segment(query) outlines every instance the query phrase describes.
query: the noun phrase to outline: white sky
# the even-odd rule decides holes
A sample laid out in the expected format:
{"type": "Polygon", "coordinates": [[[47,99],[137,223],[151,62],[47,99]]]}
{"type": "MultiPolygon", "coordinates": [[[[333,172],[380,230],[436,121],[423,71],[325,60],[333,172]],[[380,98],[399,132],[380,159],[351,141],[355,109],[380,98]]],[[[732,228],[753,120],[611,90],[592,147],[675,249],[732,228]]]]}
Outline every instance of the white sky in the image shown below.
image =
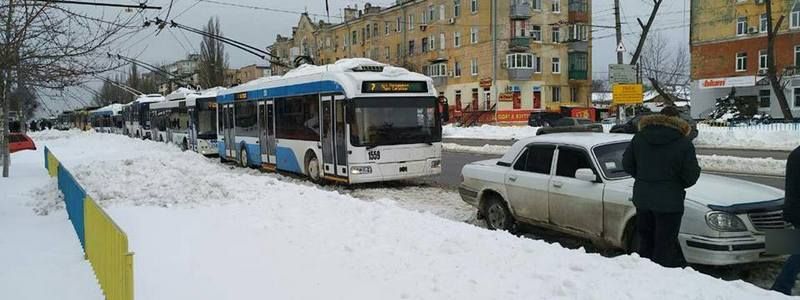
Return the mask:
{"type": "MultiPolygon", "coordinates": [[[[297,24],[300,14],[270,11],[221,5],[201,0],[174,0],[169,19],[201,30],[211,16],[219,17],[222,31],[225,36],[258,47],[266,47],[274,41],[277,34],[291,35],[291,27],[297,24]]],[[[119,53],[153,64],[171,62],[183,58],[190,52],[199,53],[200,36],[193,33],[182,31],[176,28],[163,30],[158,36],[154,35],[155,29],[151,27],[143,30],[116,46],[119,53]]],[[[654,30],[665,36],[672,44],[688,47],[689,0],[665,0],[655,21],[654,30]]],[[[645,23],[652,6],[652,0],[621,0],[624,43],[628,51],[633,51],[639,38],[636,17],[641,17],[645,23]]],[[[616,46],[613,29],[596,28],[593,41],[593,78],[607,78],[607,64],[616,62],[616,46]]],[[[218,0],[224,2],[298,12],[307,11],[312,14],[325,14],[325,0],[218,0]]],[[[614,25],[613,0],[591,0],[593,7],[593,25],[614,25]]],[[[341,21],[341,10],[344,6],[357,4],[361,9],[366,2],[383,7],[393,4],[395,0],[329,0],[331,11],[331,22],[341,21]]],[[[230,61],[230,67],[235,68],[254,63],[264,64],[257,57],[232,47],[226,46],[230,61]]],[[[44,100],[49,108],[56,111],[71,107],[81,106],[76,100],[60,97],[44,100]]],[[[165,19],[170,0],[147,0],[147,5],[164,7],[159,11],[146,10],[143,16],[151,19],[156,16],[165,19]]],[[[80,8],[107,17],[120,11],[115,8],[80,8]]],[[[73,93],[91,100],[91,93],[75,89],[73,93]]],[[[103,0],[104,2],[133,3],[146,0],[103,0]]],[[[100,82],[89,84],[99,90],[100,82]]],[[[500,4],[509,0],[498,0],[500,4]]],[[[625,62],[629,61],[627,54],[625,62]]]]}

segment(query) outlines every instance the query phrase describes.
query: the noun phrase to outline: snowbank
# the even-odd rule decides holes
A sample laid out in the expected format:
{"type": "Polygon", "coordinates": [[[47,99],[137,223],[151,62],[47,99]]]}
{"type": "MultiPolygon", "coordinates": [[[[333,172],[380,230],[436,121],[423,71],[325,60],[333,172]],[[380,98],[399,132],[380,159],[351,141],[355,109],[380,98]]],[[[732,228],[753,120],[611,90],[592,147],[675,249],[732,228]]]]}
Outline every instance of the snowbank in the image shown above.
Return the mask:
{"type": "Polygon", "coordinates": [[[29,207],[31,201],[62,201],[54,180],[48,176],[43,165],[43,149],[38,151],[24,151],[11,155],[11,163],[10,178],[0,178],[0,299],[72,299],[79,300],[104,299],[89,262],[85,259],[80,243],[61,203],[61,210],[53,210],[50,215],[29,207]]]}
{"type": "Polygon", "coordinates": [[[506,140],[519,139],[535,136],[538,127],[522,126],[504,126],[486,125],[471,127],[460,127],[450,124],[443,126],[443,138],[466,139],[506,140]]]}
{"type": "Polygon", "coordinates": [[[741,281],[728,282],[712,278],[690,269],[666,269],[636,256],[605,257],[494,231],[399,207],[394,201],[367,201],[312,186],[280,180],[278,176],[230,167],[191,153],[184,153],[165,145],[101,134],[90,134],[49,141],[53,151],[75,172],[77,177],[128,233],[136,256],[135,272],[136,296],[143,299],[249,299],[265,297],[280,299],[557,299],[783,299],[782,295],[761,289],[741,281]]]}
{"type": "Polygon", "coordinates": [[[800,145],[800,126],[792,126],[795,124],[778,124],[762,125],[746,127],[713,127],[702,124],[698,124],[698,129],[699,133],[694,142],[698,147],[715,148],[753,149],[774,150],[792,150],[800,145]]]}
{"type": "MultiPolygon", "coordinates": [[[[701,168],[706,171],[747,174],[783,176],[785,173],[786,161],[769,158],[746,158],[729,156],[707,155],[697,155],[701,168]]],[[[510,146],[492,145],[487,144],[483,146],[468,146],[451,143],[443,143],[443,150],[446,151],[496,155],[500,156],[506,153],[510,148],[510,146]]]]}

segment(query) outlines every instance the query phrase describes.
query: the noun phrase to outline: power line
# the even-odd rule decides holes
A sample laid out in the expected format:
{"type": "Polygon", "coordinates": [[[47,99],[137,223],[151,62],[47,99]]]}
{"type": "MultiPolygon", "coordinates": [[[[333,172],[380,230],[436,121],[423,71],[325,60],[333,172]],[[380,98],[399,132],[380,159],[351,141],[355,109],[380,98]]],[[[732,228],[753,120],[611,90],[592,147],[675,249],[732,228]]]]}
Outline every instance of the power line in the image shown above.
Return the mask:
{"type": "Polygon", "coordinates": [[[51,3],[62,4],[68,4],[83,5],[96,6],[115,7],[128,8],[151,9],[159,10],[162,8],[158,6],[149,6],[144,3],[140,3],[139,5],[133,5],[110,3],[86,2],[82,1],[62,0],[34,0],[34,1],[51,3]]]}

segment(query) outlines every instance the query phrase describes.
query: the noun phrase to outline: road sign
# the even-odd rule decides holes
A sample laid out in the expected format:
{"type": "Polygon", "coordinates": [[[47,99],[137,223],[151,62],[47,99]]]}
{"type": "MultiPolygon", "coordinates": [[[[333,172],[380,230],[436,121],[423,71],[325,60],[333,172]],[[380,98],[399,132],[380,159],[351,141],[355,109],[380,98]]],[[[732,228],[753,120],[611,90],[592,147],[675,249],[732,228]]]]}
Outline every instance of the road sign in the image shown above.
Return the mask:
{"type": "Polygon", "coordinates": [[[617,47],[616,50],[618,52],[626,52],[626,49],[623,43],[621,42],[620,42],[617,47]]]}
{"type": "Polygon", "coordinates": [[[636,71],[633,65],[625,64],[609,64],[609,80],[611,84],[630,84],[637,83],[636,71]]]}
{"type": "Polygon", "coordinates": [[[614,84],[612,88],[613,96],[613,104],[638,104],[642,103],[643,99],[643,88],[642,84],[614,84]]]}

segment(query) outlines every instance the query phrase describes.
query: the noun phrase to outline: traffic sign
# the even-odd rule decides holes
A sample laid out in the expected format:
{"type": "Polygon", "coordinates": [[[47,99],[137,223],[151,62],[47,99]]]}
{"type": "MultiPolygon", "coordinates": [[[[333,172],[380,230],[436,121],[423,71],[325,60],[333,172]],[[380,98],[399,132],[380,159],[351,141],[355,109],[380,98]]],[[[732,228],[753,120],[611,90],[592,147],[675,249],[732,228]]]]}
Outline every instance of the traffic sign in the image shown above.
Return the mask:
{"type": "Polygon", "coordinates": [[[625,64],[609,64],[609,80],[611,84],[630,84],[637,83],[636,71],[633,65],[625,64]]]}
{"type": "Polygon", "coordinates": [[[612,88],[613,96],[612,103],[616,105],[619,104],[641,104],[643,101],[643,84],[614,84],[612,88]]]}
{"type": "Polygon", "coordinates": [[[621,42],[620,42],[617,47],[616,50],[618,52],[626,52],[626,49],[623,43],[621,42]]]}

